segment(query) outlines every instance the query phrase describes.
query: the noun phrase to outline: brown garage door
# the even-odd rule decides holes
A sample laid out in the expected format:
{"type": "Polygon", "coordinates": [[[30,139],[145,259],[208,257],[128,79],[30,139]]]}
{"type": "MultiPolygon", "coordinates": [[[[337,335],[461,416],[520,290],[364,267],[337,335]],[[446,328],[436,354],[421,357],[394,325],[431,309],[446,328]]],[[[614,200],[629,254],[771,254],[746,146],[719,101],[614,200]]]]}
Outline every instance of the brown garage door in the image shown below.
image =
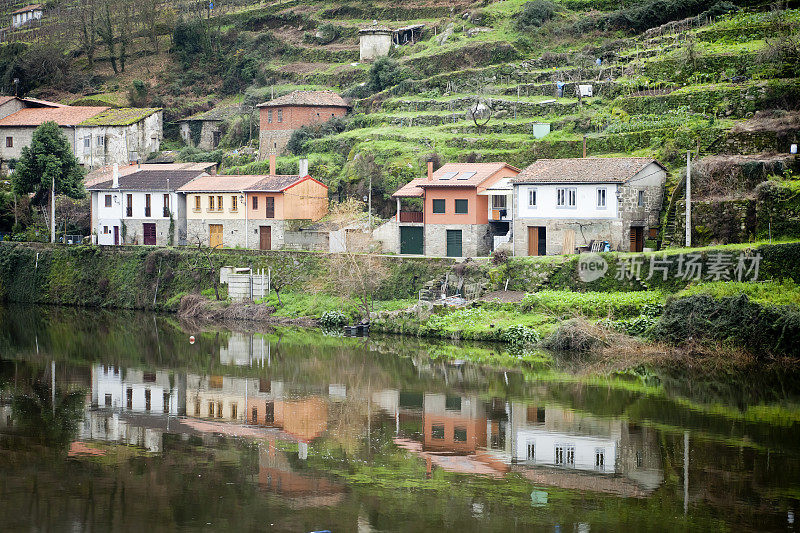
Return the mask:
{"type": "Polygon", "coordinates": [[[146,245],[156,245],[156,225],[153,223],[143,223],[143,243],[146,245]]]}

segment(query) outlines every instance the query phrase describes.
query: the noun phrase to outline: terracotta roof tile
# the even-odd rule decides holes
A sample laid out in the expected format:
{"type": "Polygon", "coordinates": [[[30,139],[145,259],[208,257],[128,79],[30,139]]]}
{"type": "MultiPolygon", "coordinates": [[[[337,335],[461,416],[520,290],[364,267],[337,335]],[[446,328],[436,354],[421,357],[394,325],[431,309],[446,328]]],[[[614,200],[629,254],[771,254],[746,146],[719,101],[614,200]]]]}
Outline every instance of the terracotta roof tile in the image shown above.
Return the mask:
{"type": "Polygon", "coordinates": [[[422,197],[424,188],[435,187],[478,187],[505,167],[517,172],[520,170],[503,162],[490,162],[488,163],[447,163],[433,173],[432,180],[426,178],[417,178],[406,184],[393,194],[393,197],[422,197]]]}
{"type": "Polygon", "coordinates": [[[188,193],[195,192],[236,192],[248,190],[266,176],[234,175],[207,175],[199,178],[179,188],[179,191],[188,193]]]}
{"type": "Polygon", "coordinates": [[[260,104],[256,107],[300,106],[348,107],[351,107],[349,103],[338,94],[332,91],[294,91],[290,93],[260,104]]]}
{"type": "Polygon", "coordinates": [[[305,177],[301,177],[297,175],[270,175],[266,176],[260,176],[262,179],[254,184],[252,187],[246,190],[252,191],[279,192],[284,190],[298,182],[302,181],[305,177]]]}
{"type": "Polygon", "coordinates": [[[22,109],[0,120],[0,127],[7,126],[38,126],[49,121],[53,121],[62,126],[74,126],[107,110],[107,107],[76,106],[62,106],[64,107],[46,108],[28,108],[22,109]]]}
{"type": "Polygon", "coordinates": [[[619,158],[590,158],[541,159],[525,168],[512,182],[517,183],[623,183],[627,181],[651,163],[662,165],[652,158],[637,157],[619,158]]]}
{"type": "Polygon", "coordinates": [[[11,12],[10,14],[16,14],[21,13],[38,10],[43,10],[43,8],[41,4],[34,4],[23,7],[11,12]]]}
{"type": "MultiPolygon", "coordinates": [[[[119,170],[120,176],[125,176],[142,170],[159,171],[163,172],[181,170],[187,170],[198,171],[198,174],[205,172],[210,174],[217,165],[217,162],[206,162],[194,163],[190,162],[188,163],[171,163],[157,164],[151,163],[120,165],[119,170]]],[[[84,187],[89,188],[95,185],[112,179],[113,171],[113,166],[106,166],[94,170],[88,173],[84,180],[84,187]]]]}

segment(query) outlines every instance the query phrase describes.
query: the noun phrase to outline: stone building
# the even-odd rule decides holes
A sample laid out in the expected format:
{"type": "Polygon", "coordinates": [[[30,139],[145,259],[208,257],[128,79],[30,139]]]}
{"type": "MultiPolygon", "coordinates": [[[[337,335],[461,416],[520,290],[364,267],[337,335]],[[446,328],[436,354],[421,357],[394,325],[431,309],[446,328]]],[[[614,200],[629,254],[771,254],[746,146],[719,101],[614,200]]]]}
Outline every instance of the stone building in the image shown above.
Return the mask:
{"type": "Polygon", "coordinates": [[[573,253],[595,241],[608,242],[608,250],[631,251],[643,251],[645,240],[657,232],[667,170],[659,162],[648,158],[629,157],[625,158],[597,158],[541,159],[524,169],[513,181],[513,201],[515,212],[513,226],[513,242],[514,254],[519,256],[573,253]]]}
{"type": "Polygon", "coordinates": [[[413,180],[393,194],[397,202],[397,218],[377,230],[378,237],[388,250],[403,254],[423,254],[428,256],[475,257],[486,255],[492,250],[495,236],[505,236],[510,230],[509,191],[500,189],[494,190],[494,186],[517,175],[519,170],[503,162],[481,163],[447,163],[434,172],[433,163],[429,161],[427,177],[413,180]],[[403,211],[402,201],[406,199],[421,199],[422,211],[403,211]]]}
{"type": "Polygon", "coordinates": [[[5,106],[9,111],[21,104],[25,106],[0,118],[0,149],[0,159],[4,164],[21,156],[22,147],[30,145],[34,130],[43,123],[51,121],[57,123],[68,140],[79,163],[91,169],[112,164],[125,164],[135,160],[145,160],[149,154],[159,150],[162,137],[162,111],[158,108],[117,108],[86,106],[69,106],[25,99],[18,99],[0,104],[0,117],[5,106]]]}
{"type": "Polygon", "coordinates": [[[363,28],[359,30],[359,44],[360,56],[359,60],[362,62],[372,61],[380,57],[387,56],[391,49],[394,38],[394,30],[385,26],[379,26],[376,24],[371,26],[363,28]]]}
{"type": "Polygon", "coordinates": [[[259,157],[264,160],[269,154],[279,155],[283,153],[293,132],[303,126],[308,126],[324,122],[332,118],[346,115],[351,106],[348,102],[335,92],[329,91],[293,91],[293,92],[258,105],[260,112],[260,144],[259,157]]]}
{"type": "Polygon", "coordinates": [[[17,9],[11,13],[11,28],[18,28],[30,23],[32,21],[37,20],[41,20],[44,10],[42,4],[33,4],[17,9]]]}
{"type": "Polygon", "coordinates": [[[196,114],[179,121],[180,136],[188,146],[195,147],[205,150],[211,150],[217,148],[222,138],[222,126],[224,122],[234,116],[238,110],[238,106],[228,106],[226,107],[220,107],[201,113],[196,114]]]}

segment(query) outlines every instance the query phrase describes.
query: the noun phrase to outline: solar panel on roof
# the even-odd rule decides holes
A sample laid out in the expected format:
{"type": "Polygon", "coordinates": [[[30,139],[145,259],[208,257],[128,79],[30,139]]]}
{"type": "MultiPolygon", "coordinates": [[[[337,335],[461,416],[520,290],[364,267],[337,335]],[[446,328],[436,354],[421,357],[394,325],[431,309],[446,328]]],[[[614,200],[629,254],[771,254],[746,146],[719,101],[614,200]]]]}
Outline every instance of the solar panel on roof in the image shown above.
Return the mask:
{"type": "Polygon", "coordinates": [[[457,179],[460,180],[467,180],[474,176],[477,172],[475,171],[465,171],[460,174],[457,179]]]}
{"type": "Polygon", "coordinates": [[[458,172],[446,172],[441,175],[439,179],[442,180],[448,180],[452,178],[458,174],[458,172]]]}

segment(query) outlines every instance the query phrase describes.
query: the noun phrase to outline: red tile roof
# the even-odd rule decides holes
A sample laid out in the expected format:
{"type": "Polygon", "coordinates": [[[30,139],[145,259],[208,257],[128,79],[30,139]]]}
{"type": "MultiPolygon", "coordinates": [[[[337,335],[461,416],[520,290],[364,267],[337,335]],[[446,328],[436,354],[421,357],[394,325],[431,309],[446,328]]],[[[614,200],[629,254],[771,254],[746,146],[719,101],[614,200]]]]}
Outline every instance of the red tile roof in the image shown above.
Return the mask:
{"type": "Polygon", "coordinates": [[[630,179],[650,164],[654,163],[664,168],[659,162],[651,158],[640,157],[608,158],[590,157],[592,158],[541,159],[525,168],[512,182],[517,183],[624,183],[630,179]]]}
{"type": "Polygon", "coordinates": [[[191,193],[192,192],[238,192],[246,190],[252,187],[265,176],[237,175],[210,175],[200,177],[177,189],[181,192],[191,193]]]}
{"type": "Polygon", "coordinates": [[[32,4],[34,5],[29,5],[18,9],[10,13],[11,15],[21,13],[38,10],[43,10],[43,8],[41,4],[32,4]]]}
{"type": "Polygon", "coordinates": [[[427,177],[414,179],[393,194],[393,197],[422,197],[424,188],[435,187],[477,187],[506,167],[518,173],[520,170],[503,162],[491,162],[487,163],[447,163],[433,173],[432,180],[428,180],[427,177]]]}
{"type": "Polygon", "coordinates": [[[304,106],[337,107],[351,107],[349,103],[338,94],[332,91],[294,91],[290,93],[260,104],[256,107],[304,106]]]}
{"type": "Polygon", "coordinates": [[[107,110],[107,107],[78,106],[64,106],[52,108],[28,108],[22,109],[0,120],[0,127],[31,126],[38,126],[49,121],[53,121],[62,126],[74,126],[107,110]]]}

